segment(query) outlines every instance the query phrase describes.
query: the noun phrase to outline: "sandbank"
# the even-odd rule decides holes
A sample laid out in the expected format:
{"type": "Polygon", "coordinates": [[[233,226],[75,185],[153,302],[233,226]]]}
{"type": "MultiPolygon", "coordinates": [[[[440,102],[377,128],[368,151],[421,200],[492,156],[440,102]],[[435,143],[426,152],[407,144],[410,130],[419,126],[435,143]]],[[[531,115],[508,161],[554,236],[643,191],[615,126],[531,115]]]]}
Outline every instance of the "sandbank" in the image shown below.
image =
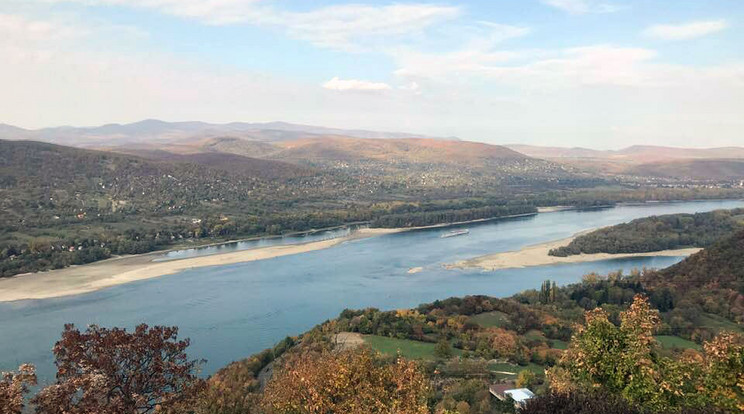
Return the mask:
{"type": "Polygon", "coordinates": [[[28,299],[44,299],[86,293],[134,281],[143,280],[176,273],[186,270],[203,267],[224,265],[261,260],[325,249],[353,240],[402,231],[401,229],[362,228],[355,231],[349,236],[320,241],[289,245],[273,246],[233,252],[165,261],[153,261],[163,256],[164,252],[157,252],[113,258],[90,264],[43,272],[22,274],[8,278],[0,278],[0,302],[14,301],[28,299]]]}
{"type": "Polygon", "coordinates": [[[589,262],[602,260],[641,257],[657,257],[664,256],[669,257],[688,256],[702,250],[698,248],[689,248],[659,251],[644,253],[628,253],[610,254],[606,253],[584,254],[562,257],[551,256],[547,253],[552,249],[567,245],[574,239],[585,232],[581,232],[569,238],[528,246],[516,251],[501,252],[482,256],[450,264],[443,265],[447,268],[453,269],[480,268],[486,270],[497,270],[549,265],[589,262]]]}

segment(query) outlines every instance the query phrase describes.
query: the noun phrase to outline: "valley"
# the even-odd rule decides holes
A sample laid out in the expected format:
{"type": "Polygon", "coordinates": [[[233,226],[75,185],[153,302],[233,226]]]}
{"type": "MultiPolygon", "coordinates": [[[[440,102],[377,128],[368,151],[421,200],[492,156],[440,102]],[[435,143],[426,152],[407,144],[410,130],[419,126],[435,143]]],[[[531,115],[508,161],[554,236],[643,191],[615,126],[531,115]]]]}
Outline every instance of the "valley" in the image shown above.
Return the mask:
{"type": "Polygon", "coordinates": [[[534,213],[540,208],[569,205],[578,208],[604,206],[627,202],[728,198],[744,196],[744,187],[730,175],[701,179],[673,173],[632,175],[607,169],[598,175],[594,169],[563,162],[570,157],[633,160],[666,168],[666,162],[708,162],[720,166],[728,165],[714,157],[738,155],[737,149],[686,150],[670,151],[658,148],[626,150],[615,153],[519,147],[531,156],[503,146],[440,138],[418,138],[410,134],[342,130],[287,124],[233,124],[175,123],[151,120],[133,124],[71,129],[22,130],[5,126],[1,132],[0,150],[3,162],[0,166],[0,276],[52,270],[94,262],[112,257],[261,236],[278,235],[357,223],[386,228],[416,227],[534,213]],[[76,144],[78,148],[18,139],[39,139],[76,144]]]}

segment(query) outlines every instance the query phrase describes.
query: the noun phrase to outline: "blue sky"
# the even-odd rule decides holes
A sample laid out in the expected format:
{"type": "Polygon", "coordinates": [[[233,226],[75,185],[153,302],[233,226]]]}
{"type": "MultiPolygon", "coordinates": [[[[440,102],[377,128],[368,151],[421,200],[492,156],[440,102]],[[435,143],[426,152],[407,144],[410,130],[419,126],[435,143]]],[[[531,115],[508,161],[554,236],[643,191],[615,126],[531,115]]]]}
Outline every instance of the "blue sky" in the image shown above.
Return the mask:
{"type": "Polygon", "coordinates": [[[635,144],[702,146],[744,145],[744,28],[744,4],[739,0],[505,0],[446,2],[375,2],[239,0],[0,0],[0,54],[5,57],[0,74],[0,122],[29,127],[130,122],[145,118],[222,122],[278,120],[337,127],[403,131],[489,142],[612,148],[635,144]]]}

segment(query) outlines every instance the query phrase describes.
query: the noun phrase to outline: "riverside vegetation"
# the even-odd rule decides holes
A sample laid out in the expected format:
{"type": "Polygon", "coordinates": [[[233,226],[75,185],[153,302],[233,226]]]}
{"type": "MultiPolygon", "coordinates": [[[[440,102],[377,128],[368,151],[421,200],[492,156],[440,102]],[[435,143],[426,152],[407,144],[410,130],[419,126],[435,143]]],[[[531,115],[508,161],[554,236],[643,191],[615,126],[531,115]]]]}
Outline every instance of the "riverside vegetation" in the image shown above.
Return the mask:
{"type": "Polygon", "coordinates": [[[722,237],[744,227],[744,209],[734,209],[692,214],[675,214],[642,218],[630,222],[593,231],[577,237],[567,245],[550,251],[549,255],[563,257],[581,254],[608,253],[642,253],[692,247],[706,247],[722,237]]]}
{"type": "MultiPolygon", "coordinates": [[[[744,297],[744,231],[736,231],[674,266],[658,271],[641,271],[630,274],[587,275],[581,283],[559,288],[548,280],[540,288],[503,299],[481,296],[445,299],[404,311],[349,310],[297,337],[288,337],[271,349],[233,363],[206,380],[196,377],[198,362],[185,357],[188,341],[178,340],[176,328],[140,326],[133,332],[92,327],[83,333],[68,325],[54,349],[59,374],[55,383],[39,391],[30,401],[37,413],[130,413],[153,412],[194,413],[503,413],[515,411],[512,404],[496,401],[488,392],[490,383],[508,380],[537,391],[538,396],[519,411],[526,414],[574,412],[647,413],[720,413],[744,411],[744,339],[742,325],[744,297]],[[414,359],[404,356],[413,344],[431,344],[414,359]],[[361,342],[339,341],[340,335],[359,335],[361,342]],[[395,340],[397,353],[380,345],[395,340]]],[[[22,365],[16,373],[6,374],[0,385],[0,406],[8,407],[2,413],[20,413],[24,393],[35,380],[32,367],[22,365]]]]}

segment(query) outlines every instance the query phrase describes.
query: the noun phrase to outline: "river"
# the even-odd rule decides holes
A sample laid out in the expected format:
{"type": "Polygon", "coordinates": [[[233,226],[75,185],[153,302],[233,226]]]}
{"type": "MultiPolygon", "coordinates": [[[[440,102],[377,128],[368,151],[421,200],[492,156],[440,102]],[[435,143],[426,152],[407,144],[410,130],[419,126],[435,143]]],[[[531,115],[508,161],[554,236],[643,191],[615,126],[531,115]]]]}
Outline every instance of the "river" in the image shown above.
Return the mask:
{"type": "MultiPolygon", "coordinates": [[[[92,324],[130,328],[139,323],[180,326],[180,336],[191,338],[190,357],[208,359],[202,373],[209,374],[230,362],[271,346],[285,336],[298,334],[327,319],[336,317],[344,308],[376,307],[383,309],[407,308],[446,297],[479,294],[505,297],[526,289],[538,288],[543,280],[550,279],[561,285],[579,281],[584,273],[648,267],[666,267],[682,259],[677,257],[650,257],[492,271],[444,269],[441,265],[490,253],[520,249],[525,246],[568,237],[582,230],[615,224],[650,215],[701,212],[717,209],[744,207],[744,200],[722,200],[630,205],[590,211],[565,211],[458,226],[470,229],[470,235],[443,239],[439,236],[448,229],[418,230],[347,242],[329,249],[253,262],[189,270],[180,273],[118,286],[87,294],[60,298],[0,303],[0,371],[14,369],[22,362],[36,363],[42,385],[53,379],[53,357],[51,350],[65,323],[74,323],[80,327],[92,324]],[[422,267],[421,272],[409,274],[408,269],[422,267]]],[[[180,252],[177,256],[189,256],[195,252],[180,252]]]]}

